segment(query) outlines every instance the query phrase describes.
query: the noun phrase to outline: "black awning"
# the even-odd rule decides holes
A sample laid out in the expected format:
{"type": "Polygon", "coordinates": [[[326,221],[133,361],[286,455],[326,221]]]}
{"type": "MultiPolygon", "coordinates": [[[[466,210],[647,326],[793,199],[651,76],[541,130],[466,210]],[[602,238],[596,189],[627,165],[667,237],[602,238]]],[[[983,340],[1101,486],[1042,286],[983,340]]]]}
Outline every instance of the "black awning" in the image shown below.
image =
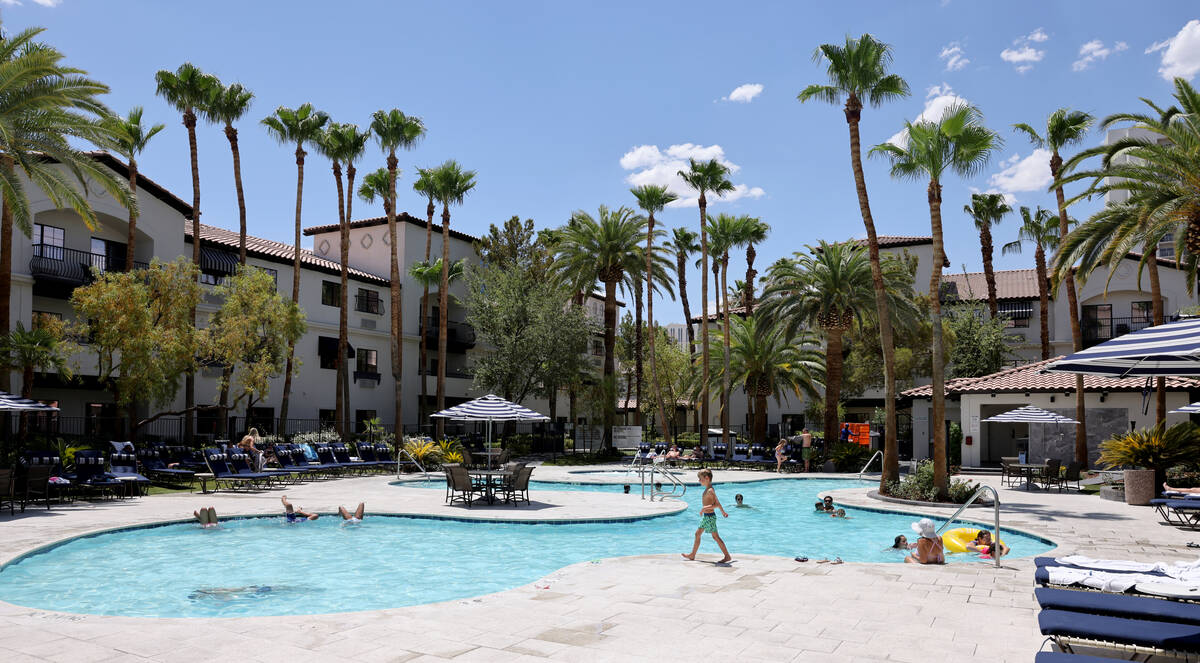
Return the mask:
{"type": "MultiPolygon", "coordinates": [[[[335,337],[318,336],[318,356],[323,357],[329,356],[336,357],[339,338],[335,337]]],[[[347,342],[347,358],[355,358],[356,354],[355,349],[347,342]]]]}
{"type": "Polygon", "coordinates": [[[232,274],[236,273],[239,262],[238,255],[230,252],[218,249],[201,246],[200,266],[202,271],[209,273],[232,274]]]}

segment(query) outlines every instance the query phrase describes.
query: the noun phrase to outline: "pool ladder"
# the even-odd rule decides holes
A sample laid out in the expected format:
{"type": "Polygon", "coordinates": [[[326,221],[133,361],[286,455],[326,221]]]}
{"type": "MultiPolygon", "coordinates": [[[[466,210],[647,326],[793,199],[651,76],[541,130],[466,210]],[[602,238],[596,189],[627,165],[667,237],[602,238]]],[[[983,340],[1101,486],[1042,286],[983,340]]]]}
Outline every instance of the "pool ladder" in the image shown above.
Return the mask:
{"type": "Polygon", "coordinates": [[[649,473],[642,467],[641,478],[642,498],[646,499],[647,483],[650,488],[649,500],[653,502],[656,497],[661,501],[667,497],[682,498],[686,493],[686,485],[672,472],[666,469],[658,470],[658,462],[650,464],[649,473]],[[671,490],[659,490],[654,488],[655,482],[654,478],[656,471],[671,484],[671,490]]]}
{"type": "Polygon", "coordinates": [[[862,476],[866,471],[870,465],[877,457],[882,459],[883,454],[882,450],[877,450],[866,463],[862,468],[858,474],[858,479],[862,481],[862,476]]]}
{"type": "MultiPolygon", "coordinates": [[[[994,516],[994,521],[993,542],[1000,543],[1000,502],[998,493],[992,486],[981,485],[971,496],[936,532],[939,536],[954,522],[956,518],[978,498],[990,490],[993,498],[994,516]]],[[[1000,568],[1000,555],[994,556],[994,564],[996,568],[1000,568]]]]}

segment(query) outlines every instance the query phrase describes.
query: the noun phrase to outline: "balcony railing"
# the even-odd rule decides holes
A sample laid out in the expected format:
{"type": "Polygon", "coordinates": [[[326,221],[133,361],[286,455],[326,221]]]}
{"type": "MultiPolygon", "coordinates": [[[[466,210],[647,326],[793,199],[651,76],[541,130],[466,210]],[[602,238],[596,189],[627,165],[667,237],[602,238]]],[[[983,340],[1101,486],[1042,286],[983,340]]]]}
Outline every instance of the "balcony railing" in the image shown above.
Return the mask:
{"type": "MultiPolygon", "coordinates": [[[[447,377],[465,379],[474,379],[474,374],[469,368],[465,367],[448,366],[445,375],[447,377]]],[[[437,372],[437,364],[436,360],[431,360],[429,370],[419,375],[436,376],[437,372]]]]}
{"type": "Polygon", "coordinates": [[[383,307],[382,300],[379,296],[371,297],[365,297],[361,295],[355,295],[355,311],[359,312],[375,314],[383,314],[383,307]]]}
{"type": "MultiPolygon", "coordinates": [[[[36,244],[32,246],[33,254],[30,263],[30,272],[35,278],[55,280],[76,285],[81,285],[91,281],[93,270],[122,272],[127,271],[124,255],[111,256],[86,252],[48,244],[36,244]]],[[[133,269],[144,269],[148,267],[146,263],[134,262],[133,269]]]]}
{"type": "Polygon", "coordinates": [[[1089,319],[1085,318],[1081,321],[1083,348],[1090,347],[1119,336],[1153,326],[1153,319],[1149,316],[1134,316],[1132,317],[1115,317],[1107,319],[1089,319]]]}
{"type": "MultiPolygon", "coordinates": [[[[476,341],[475,330],[470,324],[463,322],[447,321],[447,347],[458,349],[465,349],[474,348],[476,341]]],[[[432,343],[437,343],[439,322],[437,317],[431,316],[426,319],[425,331],[427,342],[432,343]]]]}

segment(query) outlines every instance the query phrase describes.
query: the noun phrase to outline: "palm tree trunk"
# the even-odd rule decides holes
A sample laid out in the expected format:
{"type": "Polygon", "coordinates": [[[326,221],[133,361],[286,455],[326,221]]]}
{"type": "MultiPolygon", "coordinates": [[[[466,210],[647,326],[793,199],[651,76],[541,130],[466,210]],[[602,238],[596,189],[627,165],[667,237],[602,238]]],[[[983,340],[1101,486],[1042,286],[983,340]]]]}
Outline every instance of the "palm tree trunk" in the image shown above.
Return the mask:
{"type": "MultiPolygon", "coordinates": [[[[199,269],[200,261],[200,186],[196,129],[197,118],[192,108],[187,108],[183,114],[183,123],[187,130],[189,144],[191,173],[193,192],[192,216],[193,238],[193,262],[199,269]]],[[[192,443],[195,429],[195,373],[193,369],[187,371],[185,378],[185,421],[184,442],[189,445],[192,443]]],[[[192,327],[196,326],[196,307],[190,308],[189,317],[192,327]]]]}
{"type": "MultiPolygon", "coordinates": [[[[436,389],[436,407],[438,411],[445,409],[445,374],[447,354],[448,314],[449,244],[449,233],[450,215],[447,204],[443,204],[442,215],[442,265],[439,294],[439,324],[436,389]]],[[[435,435],[437,439],[441,439],[444,429],[444,419],[438,418],[435,435]]]]}
{"type": "MultiPolygon", "coordinates": [[[[604,339],[605,351],[603,371],[603,379],[605,387],[615,384],[615,340],[617,320],[616,291],[616,280],[605,279],[604,330],[604,339]]],[[[602,448],[607,449],[612,448],[612,428],[615,422],[613,403],[608,402],[604,404],[604,424],[602,448]]]]}
{"type": "MultiPolygon", "coordinates": [[[[1088,446],[1086,430],[1086,411],[1083,374],[1077,374],[1076,379],[1076,420],[1080,422],[1076,426],[1075,449],[1075,459],[1085,470],[1088,466],[1088,446]]],[[[1082,350],[1082,339],[1078,298],[1076,293],[1075,270],[1071,267],[1065,279],[1073,344],[1075,352],[1082,350]]],[[[1059,219],[1060,241],[1064,242],[1069,232],[1069,219],[1066,212],[1065,196],[1062,187],[1058,186],[1055,190],[1059,219]]],[[[1062,160],[1056,149],[1051,156],[1050,165],[1052,175],[1057,181],[1062,160]]]]}
{"type": "Polygon", "coordinates": [[[128,179],[131,196],[131,202],[128,214],[127,243],[125,261],[125,270],[132,270],[134,263],[136,236],[137,210],[135,202],[136,198],[137,182],[138,173],[136,161],[131,157],[129,160],[129,175],[128,179]]]}
{"type": "MultiPolygon", "coordinates": [[[[725,308],[723,296],[724,289],[721,284],[720,277],[720,259],[717,255],[712,262],[714,301],[716,309],[714,313],[714,320],[719,325],[723,323],[722,313],[725,308]]],[[[726,417],[727,405],[725,401],[725,392],[723,388],[719,391],[718,404],[718,414],[719,424],[722,429],[722,442],[732,451],[728,441],[728,423],[726,417]]],[[[706,318],[705,322],[706,328],[708,323],[706,318]]],[[[708,388],[706,380],[705,388],[708,388]]]]}
{"type": "Polygon", "coordinates": [[[990,229],[989,222],[985,220],[985,224],[980,228],[981,250],[983,268],[987,290],[988,304],[990,316],[993,320],[998,314],[998,308],[995,277],[993,267],[993,241],[990,229]]]}
{"type": "MultiPolygon", "coordinates": [[[[297,171],[297,182],[295,212],[293,274],[291,300],[293,305],[298,307],[300,279],[301,255],[302,201],[305,153],[302,146],[298,144],[295,152],[297,171]]],[[[286,434],[290,396],[294,367],[294,361],[295,341],[289,341],[282,397],[279,418],[279,434],[286,434]]]]}
{"type": "Polygon", "coordinates": [[[343,383],[346,376],[346,358],[348,342],[347,313],[348,295],[348,228],[345,210],[345,192],[343,185],[341,163],[333,159],[332,168],[337,195],[337,208],[339,220],[339,237],[340,247],[339,254],[341,265],[339,270],[340,280],[339,303],[339,334],[338,338],[335,379],[335,429],[343,442],[347,434],[344,428],[345,410],[343,383]]]}
{"type": "Polygon", "coordinates": [[[753,315],[754,299],[754,280],[757,274],[753,267],[756,256],[756,252],[753,243],[748,243],[746,251],[746,257],[747,267],[745,275],[745,289],[743,298],[743,302],[745,309],[745,315],[749,317],[753,315]]]}
{"type": "MultiPolygon", "coordinates": [[[[1154,244],[1146,247],[1146,253],[1148,257],[1147,268],[1151,290],[1153,324],[1158,325],[1164,324],[1164,303],[1162,298],[1157,256],[1157,248],[1154,244]]],[[[1167,413],[1166,400],[1165,377],[1156,377],[1156,423],[1165,426],[1165,418],[1167,413]]]]}
{"type": "Polygon", "coordinates": [[[760,444],[765,443],[767,423],[766,419],[767,409],[767,394],[758,394],[753,397],[754,403],[754,429],[755,427],[754,440],[760,444]]]}
{"type": "Polygon", "coordinates": [[[930,282],[932,341],[932,411],[929,423],[933,433],[934,469],[934,485],[938,499],[946,499],[948,495],[948,479],[945,415],[944,345],[940,296],[940,285],[944,259],[944,252],[941,210],[941,185],[937,180],[931,180],[928,187],[928,199],[930,210],[933,241],[933,262],[930,282]]]}
{"type": "MultiPolygon", "coordinates": [[[[11,206],[5,197],[0,203],[0,337],[7,335],[11,330],[12,251],[14,220],[11,206]]],[[[10,391],[11,372],[6,367],[0,374],[0,390],[10,391]]],[[[11,172],[13,164],[12,158],[4,156],[0,158],[6,171],[11,172]]]]}
{"type": "Polygon", "coordinates": [[[722,307],[724,311],[723,326],[723,364],[722,387],[722,403],[723,443],[728,444],[730,421],[730,405],[731,394],[730,383],[731,361],[730,316],[727,281],[728,273],[728,251],[724,251],[721,260],[721,281],[722,307]]]}
{"type": "MultiPolygon", "coordinates": [[[[418,409],[420,422],[425,420],[425,413],[428,408],[428,391],[427,387],[428,367],[428,361],[427,357],[428,349],[427,334],[429,330],[428,315],[429,285],[427,281],[423,285],[421,316],[419,327],[420,336],[419,349],[421,368],[419,372],[421,383],[421,405],[418,409]]],[[[431,199],[426,207],[427,217],[425,251],[424,255],[425,265],[429,266],[431,251],[431,241],[434,216],[436,209],[431,199]]]]}
{"type": "Polygon", "coordinates": [[[888,484],[899,480],[898,449],[896,430],[896,385],[894,336],[880,259],[878,238],[870,207],[861,158],[861,149],[859,127],[861,104],[853,94],[847,101],[845,113],[849,128],[851,163],[860,210],[867,236],[868,253],[879,324],[884,373],[885,428],[884,435],[884,453],[880,484],[880,491],[885,493],[888,484]]]}
{"type": "MultiPolygon", "coordinates": [[[[348,342],[348,300],[349,294],[348,276],[349,228],[352,221],[352,212],[354,196],[354,185],[356,170],[352,162],[347,162],[347,178],[345,224],[341,239],[341,255],[342,269],[341,273],[342,293],[342,300],[340,325],[346,329],[345,333],[347,346],[342,358],[344,364],[350,357],[348,342]]],[[[353,435],[352,427],[354,420],[351,414],[350,385],[351,366],[347,366],[343,372],[339,388],[343,393],[343,407],[345,436],[353,435]]]]}
{"type": "Polygon", "coordinates": [[[1051,357],[1051,351],[1049,337],[1048,308],[1049,284],[1044,250],[1039,243],[1035,251],[1035,263],[1038,281],[1041,354],[1041,359],[1046,360],[1051,357]]]}
{"type": "Polygon", "coordinates": [[[679,253],[676,256],[677,278],[677,284],[685,319],[686,330],[686,334],[688,341],[688,353],[690,359],[695,353],[695,331],[691,321],[691,313],[686,286],[686,255],[679,253]]]}
{"type": "Polygon", "coordinates": [[[394,404],[395,412],[394,425],[396,445],[403,445],[403,422],[402,375],[403,362],[402,323],[401,312],[400,271],[397,245],[396,198],[396,184],[398,160],[393,149],[387,157],[388,179],[388,198],[385,202],[385,212],[387,216],[390,247],[390,320],[391,324],[390,343],[392,376],[394,381],[394,404]]]}
{"type": "Polygon", "coordinates": [[[634,424],[639,426],[643,423],[642,419],[641,408],[643,404],[642,389],[644,380],[643,371],[644,366],[643,361],[643,291],[639,286],[635,291],[635,324],[634,353],[635,357],[634,386],[637,407],[634,414],[634,424]]]}
{"type": "Polygon", "coordinates": [[[832,440],[837,439],[839,431],[838,405],[840,401],[840,395],[843,373],[843,335],[846,329],[839,326],[832,326],[823,328],[826,341],[826,370],[823,427],[827,448],[831,448],[832,440]]]}
{"type": "Polygon", "coordinates": [[[666,443],[670,444],[672,440],[669,422],[666,415],[666,406],[663,401],[660,379],[657,371],[656,352],[656,341],[657,331],[654,325],[653,312],[652,259],[652,248],[655,219],[652,211],[648,216],[648,224],[645,254],[646,324],[649,331],[649,349],[651,380],[651,384],[657,407],[658,420],[666,443]]]}
{"type": "Polygon", "coordinates": [[[707,283],[708,259],[707,217],[706,213],[707,201],[702,189],[698,201],[700,217],[701,261],[701,292],[702,300],[701,323],[701,369],[702,373],[701,384],[701,444],[707,446],[707,439],[706,430],[710,423],[709,364],[709,355],[710,349],[708,315],[707,309],[708,303],[708,287],[707,283]]]}
{"type": "Polygon", "coordinates": [[[235,187],[239,211],[239,263],[244,266],[246,262],[246,244],[247,232],[246,209],[240,164],[240,153],[238,141],[238,131],[228,122],[225,128],[225,133],[230,144],[232,157],[235,187]]]}

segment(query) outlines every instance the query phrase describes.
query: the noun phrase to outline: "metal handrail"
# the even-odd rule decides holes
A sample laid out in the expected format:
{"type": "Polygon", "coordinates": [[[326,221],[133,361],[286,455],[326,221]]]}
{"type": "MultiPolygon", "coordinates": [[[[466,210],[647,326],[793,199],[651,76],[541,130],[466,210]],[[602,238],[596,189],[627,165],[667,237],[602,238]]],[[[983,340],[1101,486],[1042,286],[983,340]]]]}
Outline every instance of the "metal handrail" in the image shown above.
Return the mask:
{"type": "Polygon", "coordinates": [[[862,474],[866,471],[870,464],[874,461],[876,457],[880,457],[882,461],[883,451],[878,449],[871,457],[863,467],[858,474],[858,479],[861,480],[862,478],[862,474]]]}
{"type": "MultiPolygon", "coordinates": [[[[993,496],[994,516],[994,524],[993,541],[998,546],[1000,542],[1000,503],[998,492],[992,486],[981,485],[971,496],[941,527],[936,530],[936,535],[941,536],[942,532],[950,526],[958,516],[978,498],[987,491],[991,492],[993,496]]],[[[993,555],[996,567],[1000,568],[1000,555],[993,555]]]]}
{"type": "MultiPolygon", "coordinates": [[[[686,493],[687,486],[675,476],[674,473],[667,470],[658,470],[655,463],[651,463],[649,474],[649,482],[651,487],[650,500],[653,501],[656,496],[661,499],[666,496],[677,497],[683,497],[686,493]],[[669,480],[673,484],[671,491],[655,490],[653,487],[654,483],[654,474],[657,471],[669,480]]],[[[644,467],[641,475],[642,481],[642,489],[643,499],[645,498],[646,474],[644,467]]]]}
{"type": "MultiPolygon", "coordinates": [[[[422,472],[426,481],[429,481],[429,473],[407,450],[400,446],[399,451],[409,458],[422,472]]],[[[397,477],[399,478],[401,471],[400,458],[397,454],[397,477]]]]}

